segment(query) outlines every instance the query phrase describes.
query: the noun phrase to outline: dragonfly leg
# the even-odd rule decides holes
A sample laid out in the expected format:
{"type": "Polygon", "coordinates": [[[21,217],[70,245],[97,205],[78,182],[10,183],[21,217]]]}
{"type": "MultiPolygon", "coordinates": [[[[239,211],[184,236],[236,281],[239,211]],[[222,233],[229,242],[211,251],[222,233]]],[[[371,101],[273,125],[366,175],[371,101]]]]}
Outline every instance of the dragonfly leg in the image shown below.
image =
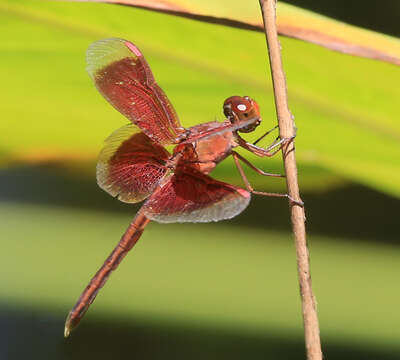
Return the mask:
{"type": "Polygon", "coordinates": [[[269,152],[274,149],[275,149],[270,156],[272,156],[274,155],[281,150],[283,145],[292,141],[293,141],[296,136],[297,135],[293,135],[293,136],[286,138],[280,139],[279,135],[276,139],[275,139],[273,143],[265,149],[268,153],[269,152]],[[274,148],[278,148],[276,149],[274,148]]]}
{"type": "MultiPolygon", "coordinates": [[[[238,154],[239,153],[233,152],[232,151],[232,155],[236,165],[245,185],[246,189],[253,194],[258,195],[273,197],[284,197],[290,200],[291,205],[297,205],[303,207],[304,205],[303,201],[293,199],[289,194],[275,193],[274,193],[255,191],[248,180],[242,167],[239,160],[245,159],[238,154]]],[[[246,159],[245,164],[249,164],[246,159]]],[[[261,172],[256,171],[259,173],[261,172]]]]}
{"type": "Polygon", "coordinates": [[[253,145],[255,145],[265,137],[271,133],[273,131],[279,127],[277,124],[275,127],[269,130],[264,134],[258,138],[258,139],[253,142],[253,145]]]}
{"type": "Polygon", "coordinates": [[[290,142],[294,139],[296,135],[287,138],[279,139],[279,137],[269,146],[266,148],[262,148],[253,144],[248,142],[242,138],[241,138],[239,134],[236,133],[236,138],[238,142],[239,145],[249,151],[258,156],[263,157],[272,157],[282,149],[282,146],[290,142]]]}
{"type": "Polygon", "coordinates": [[[269,173],[264,171],[260,169],[255,166],[249,161],[244,157],[238,153],[234,151],[232,151],[232,155],[234,158],[236,163],[236,159],[239,160],[241,160],[243,162],[253,170],[259,174],[264,176],[279,177],[284,177],[286,176],[281,174],[269,173]]]}

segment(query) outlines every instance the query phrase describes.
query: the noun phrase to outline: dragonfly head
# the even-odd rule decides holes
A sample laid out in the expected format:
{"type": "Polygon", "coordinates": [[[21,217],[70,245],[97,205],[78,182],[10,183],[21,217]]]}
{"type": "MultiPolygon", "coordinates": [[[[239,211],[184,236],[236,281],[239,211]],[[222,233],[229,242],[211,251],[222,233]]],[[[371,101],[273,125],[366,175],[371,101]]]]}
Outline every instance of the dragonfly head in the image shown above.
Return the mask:
{"type": "Polygon", "coordinates": [[[229,121],[233,124],[238,124],[238,125],[242,122],[247,122],[250,120],[255,120],[244,126],[239,128],[237,131],[246,133],[254,131],[256,127],[260,124],[261,120],[260,112],[259,107],[256,101],[247,96],[242,97],[240,96],[233,96],[228,98],[224,101],[223,110],[225,115],[229,121]]]}

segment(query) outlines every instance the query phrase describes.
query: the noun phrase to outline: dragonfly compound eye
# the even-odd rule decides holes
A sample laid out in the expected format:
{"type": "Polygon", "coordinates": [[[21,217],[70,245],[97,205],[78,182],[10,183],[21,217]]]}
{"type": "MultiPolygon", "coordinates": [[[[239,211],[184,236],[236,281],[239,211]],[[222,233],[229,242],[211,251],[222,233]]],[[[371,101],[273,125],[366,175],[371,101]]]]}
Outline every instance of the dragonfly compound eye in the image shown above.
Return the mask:
{"type": "Polygon", "coordinates": [[[224,111],[224,115],[228,118],[232,117],[233,115],[231,104],[227,103],[229,104],[224,104],[223,111],[224,111]]]}

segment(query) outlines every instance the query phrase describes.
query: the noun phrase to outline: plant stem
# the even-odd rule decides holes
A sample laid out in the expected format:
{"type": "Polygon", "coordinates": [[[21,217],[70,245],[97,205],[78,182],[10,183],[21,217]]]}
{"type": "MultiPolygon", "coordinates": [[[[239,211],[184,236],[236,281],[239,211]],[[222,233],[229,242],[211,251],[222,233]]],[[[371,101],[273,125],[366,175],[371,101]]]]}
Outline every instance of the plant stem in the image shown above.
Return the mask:
{"type": "MultiPolygon", "coordinates": [[[[291,218],[296,250],[297,260],[298,274],[302,304],[306,351],[308,360],[322,360],[322,354],[320,340],[319,327],[317,314],[315,300],[312,290],[308,249],[306,239],[304,207],[291,203],[291,218]]],[[[262,12],[265,32],[269,54],[270,66],[272,77],[276,110],[280,131],[280,138],[289,138],[295,135],[295,127],[293,119],[288,107],[286,80],[282,64],[280,43],[278,39],[276,23],[276,0],[259,0],[262,12]]],[[[295,153],[294,141],[290,141],[283,146],[282,151],[287,183],[287,190],[289,195],[296,200],[300,200],[295,153]]]]}

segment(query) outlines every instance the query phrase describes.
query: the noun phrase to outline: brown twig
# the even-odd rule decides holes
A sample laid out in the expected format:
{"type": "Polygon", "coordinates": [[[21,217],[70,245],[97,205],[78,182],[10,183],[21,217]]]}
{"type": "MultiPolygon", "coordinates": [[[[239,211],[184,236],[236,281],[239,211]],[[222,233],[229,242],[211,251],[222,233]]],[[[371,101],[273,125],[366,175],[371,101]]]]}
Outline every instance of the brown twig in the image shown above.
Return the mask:
{"type": "MultiPolygon", "coordinates": [[[[305,226],[305,216],[304,207],[291,203],[291,218],[294,235],[297,258],[298,274],[302,304],[306,351],[308,360],[321,360],[322,358],[318,320],[314,295],[312,291],[308,247],[307,249],[305,226]]],[[[283,69],[280,44],[278,39],[276,23],[276,0],[259,0],[263,16],[264,26],[267,42],[274,92],[275,103],[281,138],[289,138],[295,135],[295,127],[293,119],[288,107],[286,81],[285,75],[283,69]]],[[[287,188],[289,196],[296,200],[300,200],[295,153],[294,141],[289,141],[283,146],[282,150],[287,182],[287,188]]]]}

